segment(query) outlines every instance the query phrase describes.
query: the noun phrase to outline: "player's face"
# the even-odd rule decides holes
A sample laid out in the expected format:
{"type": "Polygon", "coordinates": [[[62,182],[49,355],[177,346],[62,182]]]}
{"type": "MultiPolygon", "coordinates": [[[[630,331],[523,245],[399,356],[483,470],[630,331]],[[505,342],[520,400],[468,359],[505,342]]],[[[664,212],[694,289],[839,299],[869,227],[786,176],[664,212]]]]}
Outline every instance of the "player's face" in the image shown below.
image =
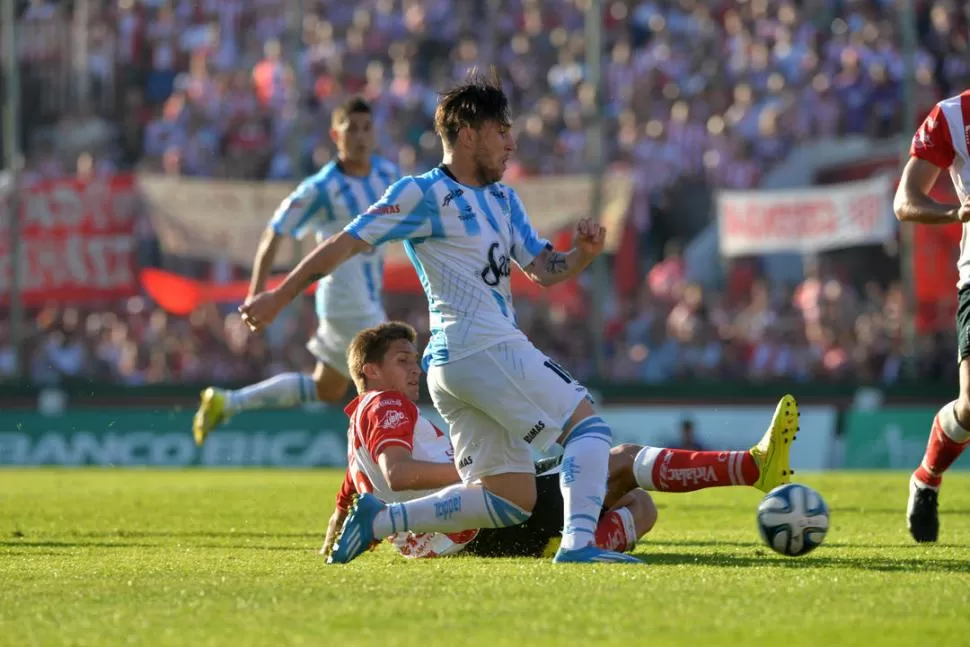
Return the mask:
{"type": "Polygon", "coordinates": [[[384,389],[402,391],[411,401],[416,401],[419,396],[419,379],[421,371],[417,349],[409,340],[400,339],[392,342],[381,364],[377,367],[380,380],[384,389]]]}
{"type": "Polygon", "coordinates": [[[369,113],[352,113],[346,121],[331,130],[331,135],[337,147],[339,158],[353,162],[365,162],[374,149],[375,140],[372,117],[369,113]]]}
{"type": "Polygon", "coordinates": [[[512,135],[510,125],[494,121],[487,121],[476,131],[477,135],[474,156],[476,167],[476,174],[480,183],[487,184],[498,182],[502,179],[509,160],[516,150],[516,145],[512,135]]]}

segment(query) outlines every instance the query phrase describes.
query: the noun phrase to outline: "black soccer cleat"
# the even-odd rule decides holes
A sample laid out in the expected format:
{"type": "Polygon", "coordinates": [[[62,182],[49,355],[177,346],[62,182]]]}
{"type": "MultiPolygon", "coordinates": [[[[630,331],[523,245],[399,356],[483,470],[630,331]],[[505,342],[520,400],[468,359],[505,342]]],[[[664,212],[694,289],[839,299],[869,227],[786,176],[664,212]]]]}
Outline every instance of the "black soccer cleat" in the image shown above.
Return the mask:
{"type": "Polygon", "coordinates": [[[932,488],[918,486],[914,478],[910,480],[910,491],[907,509],[907,523],[909,532],[917,543],[937,542],[939,533],[938,502],[938,492],[932,488]]]}

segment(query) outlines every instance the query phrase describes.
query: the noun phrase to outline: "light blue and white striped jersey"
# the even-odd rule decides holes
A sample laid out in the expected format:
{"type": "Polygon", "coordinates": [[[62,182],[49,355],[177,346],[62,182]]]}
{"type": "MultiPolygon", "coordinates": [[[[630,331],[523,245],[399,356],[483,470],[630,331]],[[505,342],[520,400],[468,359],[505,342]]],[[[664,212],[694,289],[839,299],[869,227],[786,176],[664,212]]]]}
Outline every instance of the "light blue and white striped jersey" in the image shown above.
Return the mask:
{"type": "MultiPolygon", "coordinates": [[[[336,161],[330,162],[314,175],[307,178],[281,203],[269,224],[275,233],[301,239],[311,233],[315,235],[317,243],[322,242],[342,229],[377,200],[400,176],[399,169],[392,163],[375,155],[371,160],[371,172],[366,178],[344,174],[336,161]]],[[[383,318],[382,296],[384,251],[376,249],[354,257],[319,282],[316,293],[317,314],[322,319],[365,316],[383,318]]]]}
{"type": "Polygon", "coordinates": [[[431,331],[431,339],[425,351],[424,365],[443,365],[504,341],[527,338],[517,327],[511,292],[511,261],[525,268],[550,243],[538,237],[526,214],[521,201],[512,189],[500,183],[478,188],[460,184],[441,166],[423,175],[405,177],[391,187],[382,199],[344,228],[348,233],[376,247],[384,243],[400,240],[417,273],[428,299],[431,331]]]}

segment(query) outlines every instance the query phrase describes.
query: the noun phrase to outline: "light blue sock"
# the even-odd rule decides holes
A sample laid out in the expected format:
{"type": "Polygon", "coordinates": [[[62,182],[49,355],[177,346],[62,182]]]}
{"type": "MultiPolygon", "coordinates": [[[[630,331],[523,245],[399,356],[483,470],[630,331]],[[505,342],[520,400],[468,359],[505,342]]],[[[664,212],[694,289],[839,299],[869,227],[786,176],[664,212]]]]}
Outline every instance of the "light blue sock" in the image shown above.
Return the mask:
{"type": "Polygon", "coordinates": [[[274,408],[287,408],[318,401],[316,386],[311,376],[298,373],[284,373],[236,391],[228,391],[226,409],[229,416],[247,410],[274,408]]]}
{"type": "Polygon", "coordinates": [[[560,476],[560,486],[564,502],[564,525],[561,547],[566,550],[582,548],[594,540],[607,486],[609,455],[612,442],[611,428],[598,416],[590,416],[576,424],[566,439],[560,476]]]}
{"type": "Polygon", "coordinates": [[[379,513],[374,522],[375,537],[384,537],[396,532],[412,531],[417,533],[428,532],[459,532],[465,530],[483,528],[499,528],[517,525],[528,520],[530,514],[508,501],[489,492],[479,485],[456,484],[432,494],[402,503],[392,503],[379,513]]]}

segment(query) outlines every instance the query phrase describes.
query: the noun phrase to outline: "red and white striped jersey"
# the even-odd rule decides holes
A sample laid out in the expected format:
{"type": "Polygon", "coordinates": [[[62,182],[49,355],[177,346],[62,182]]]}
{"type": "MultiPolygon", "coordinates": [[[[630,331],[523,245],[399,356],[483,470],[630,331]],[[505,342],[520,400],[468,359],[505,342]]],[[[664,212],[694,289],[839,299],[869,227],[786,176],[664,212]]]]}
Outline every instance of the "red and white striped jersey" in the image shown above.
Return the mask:
{"type": "MultiPolygon", "coordinates": [[[[956,193],[961,202],[967,199],[970,186],[970,89],[959,95],[945,99],[936,104],[917,131],[911,143],[910,155],[931,163],[940,168],[949,171],[956,193]]],[[[970,247],[967,242],[970,235],[970,224],[964,222],[958,264],[959,279],[958,287],[970,286],[970,247]]]]}
{"type": "MultiPolygon", "coordinates": [[[[378,458],[387,448],[396,446],[407,448],[415,460],[439,463],[451,463],[454,459],[454,451],[448,436],[420,414],[418,407],[402,393],[395,391],[370,391],[356,397],[344,410],[350,418],[348,433],[348,466],[343,485],[337,497],[337,506],[345,510],[350,507],[354,493],[371,493],[386,502],[402,502],[431,494],[433,490],[394,491],[389,486],[378,464],[378,458]]],[[[405,557],[430,557],[451,554],[459,551],[478,534],[476,530],[450,534],[434,533],[426,534],[398,533],[388,538],[405,557]]]]}

